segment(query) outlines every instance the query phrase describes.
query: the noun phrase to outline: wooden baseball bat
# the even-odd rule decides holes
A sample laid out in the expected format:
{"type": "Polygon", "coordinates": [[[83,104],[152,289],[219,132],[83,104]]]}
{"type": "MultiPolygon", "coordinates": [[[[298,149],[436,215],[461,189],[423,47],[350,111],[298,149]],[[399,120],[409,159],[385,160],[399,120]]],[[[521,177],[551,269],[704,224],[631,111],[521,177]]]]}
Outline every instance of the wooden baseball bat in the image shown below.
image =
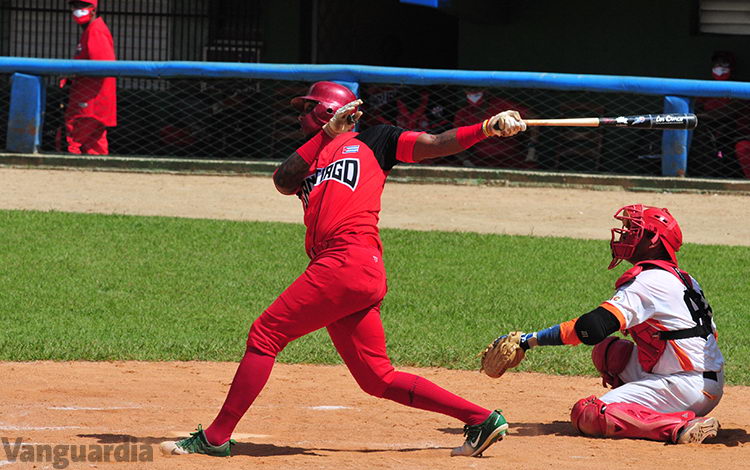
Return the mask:
{"type": "MultiPolygon", "coordinates": [[[[527,126],[556,126],[579,127],[612,127],[635,128],[663,130],[672,130],[676,129],[685,130],[694,129],[697,125],[697,116],[694,114],[678,114],[654,114],[636,115],[613,117],[596,117],[580,118],[558,119],[532,119],[524,120],[527,126]]],[[[496,124],[495,128],[499,128],[496,124]]]]}

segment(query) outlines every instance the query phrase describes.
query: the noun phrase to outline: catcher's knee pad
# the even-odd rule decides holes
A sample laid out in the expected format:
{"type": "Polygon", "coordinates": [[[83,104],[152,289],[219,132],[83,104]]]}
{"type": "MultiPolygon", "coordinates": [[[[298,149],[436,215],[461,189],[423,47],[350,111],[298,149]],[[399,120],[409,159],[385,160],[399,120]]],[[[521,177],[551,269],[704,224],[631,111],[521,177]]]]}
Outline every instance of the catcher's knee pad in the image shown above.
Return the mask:
{"type": "Polygon", "coordinates": [[[618,376],[626,367],[634,347],[634,343],[628,340],[610,336],[599,343],[592,349],[592,360],[596,368],[600,373],[602,377],[603,385],[609,384],[614,388],[621,386],[623,382],[618,376]]]}
{"type": "Polygon", "coordinates": [[[575,404],[571,412],[571,422],[576,429],[583,434],[595,437],[612,437],[648,439],[665,442],[676,442],[679,431],[691,420],[696,416],[690,411],[671,413],[661,413],[641,405],[633,403],[605,403],[595,397],[591,396],[580,400],[575,404]]]}

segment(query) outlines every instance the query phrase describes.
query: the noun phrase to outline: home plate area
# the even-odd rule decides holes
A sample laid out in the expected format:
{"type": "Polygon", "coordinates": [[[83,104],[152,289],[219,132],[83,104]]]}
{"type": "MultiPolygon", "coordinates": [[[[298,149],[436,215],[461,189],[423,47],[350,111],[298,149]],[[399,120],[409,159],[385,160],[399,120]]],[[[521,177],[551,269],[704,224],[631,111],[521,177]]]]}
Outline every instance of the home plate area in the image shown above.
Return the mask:
{"type": "Polygon", "coordinates": [[[164,469],[247,468],[251,465],[267,468],[345,468],[412,469],[499,468],[600,469],[603,461],[613,468],[650,467],[655,460],[668,467],[689,464],[693,467],[737,468],[737,463],[747,461],[749,410],[744,404],[750,401],[750,387],[729,387],[714,414],[723,424],[718,437],[700,445],[677,446],[643,440],[586,438],[577,434],[568,421],[571,405],[579,398],[604,392],[597,378],[548,376],[534,373],[509,373],[495,381],[473,371],[405,368],[489,409],[501,408],[510,425],[507,437],[489,448],[482,458],[450,457],[450,450],[463,442],[463,425],[452,418],[411,408],[364,394],[343,366],[293,365],[277,364],[265,389],[240,423],[233,437],[238,441],[229,459],[201,455],[161,456],[158,443],[187,436],[200,424],[208,426],[221,406],[237,364],[233,363],[185,362],[46,362],[0,363],[0,375],[9,378],[0,384],[4,405],[0,414],[1,468],[133,468],[164,469]]]}

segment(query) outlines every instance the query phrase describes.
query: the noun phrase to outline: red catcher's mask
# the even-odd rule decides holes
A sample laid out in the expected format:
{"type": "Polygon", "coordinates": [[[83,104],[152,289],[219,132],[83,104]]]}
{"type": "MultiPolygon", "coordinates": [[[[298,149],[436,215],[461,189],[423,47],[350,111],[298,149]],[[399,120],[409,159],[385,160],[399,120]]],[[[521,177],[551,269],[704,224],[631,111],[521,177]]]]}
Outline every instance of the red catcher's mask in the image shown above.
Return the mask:
{"type": "Polygon", "coordinates": [[[682,234],[678,223],[666,208],[660,208],[638,204],[621,207],[614,215],[615,219],[622,221],[622,228],[612,228],[610,245],[612,256],[612,261],[607,269],[611,269],[618,265],[621,261],[630,259],[633,255],[637,246],[641,241],[646,231],[653,233],[651,242],[660,241],[668,253],[673,263],[677,265],[676,253],[682,245],[682,234]]]}
{"type": "Polygon", "coordinates": [[[299,118],[304,136],[310,136],[318,132],[331,118],[339,108],[357,99],[353,92],[348,88],[344,86],[333,82],[325,81],[313,83],[309,89],[306,95],[293,98],[291,101],[292,106],[301,113],[299,118]],[[306,102],[312,102],[316,104],[308,113],[303,114],[306,102]]]}

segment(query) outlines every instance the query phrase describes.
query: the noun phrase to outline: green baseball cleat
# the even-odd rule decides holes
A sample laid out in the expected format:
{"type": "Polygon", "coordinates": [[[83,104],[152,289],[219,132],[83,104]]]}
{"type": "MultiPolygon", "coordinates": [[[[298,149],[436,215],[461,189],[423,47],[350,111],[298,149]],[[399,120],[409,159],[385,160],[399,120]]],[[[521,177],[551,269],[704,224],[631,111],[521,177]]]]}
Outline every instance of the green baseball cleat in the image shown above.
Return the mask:
{"type": "Polygon", "coordinates": [[[485,421],[478,425],[464,425],[464,436],[466,436],[466,440],[463,445],[452,450],[451,456],[481,457],[482,453],[493,443],[503,438],[507,431],[508,425],[500,410],[494,410],[485,421]]]}
{"type": "Polygon", "coordinates": [[[233,438],[218,446],[210,444],[207,440],[201,425],[199,425],[196,432],[192,433],[190,437],[177,441],[168,441],[160,443],[161,454],[168,455],[177,455],[192,454],[196,453],[220,457],[226,457],[231,456],[231,446],[236,444],[233,438]]]}

